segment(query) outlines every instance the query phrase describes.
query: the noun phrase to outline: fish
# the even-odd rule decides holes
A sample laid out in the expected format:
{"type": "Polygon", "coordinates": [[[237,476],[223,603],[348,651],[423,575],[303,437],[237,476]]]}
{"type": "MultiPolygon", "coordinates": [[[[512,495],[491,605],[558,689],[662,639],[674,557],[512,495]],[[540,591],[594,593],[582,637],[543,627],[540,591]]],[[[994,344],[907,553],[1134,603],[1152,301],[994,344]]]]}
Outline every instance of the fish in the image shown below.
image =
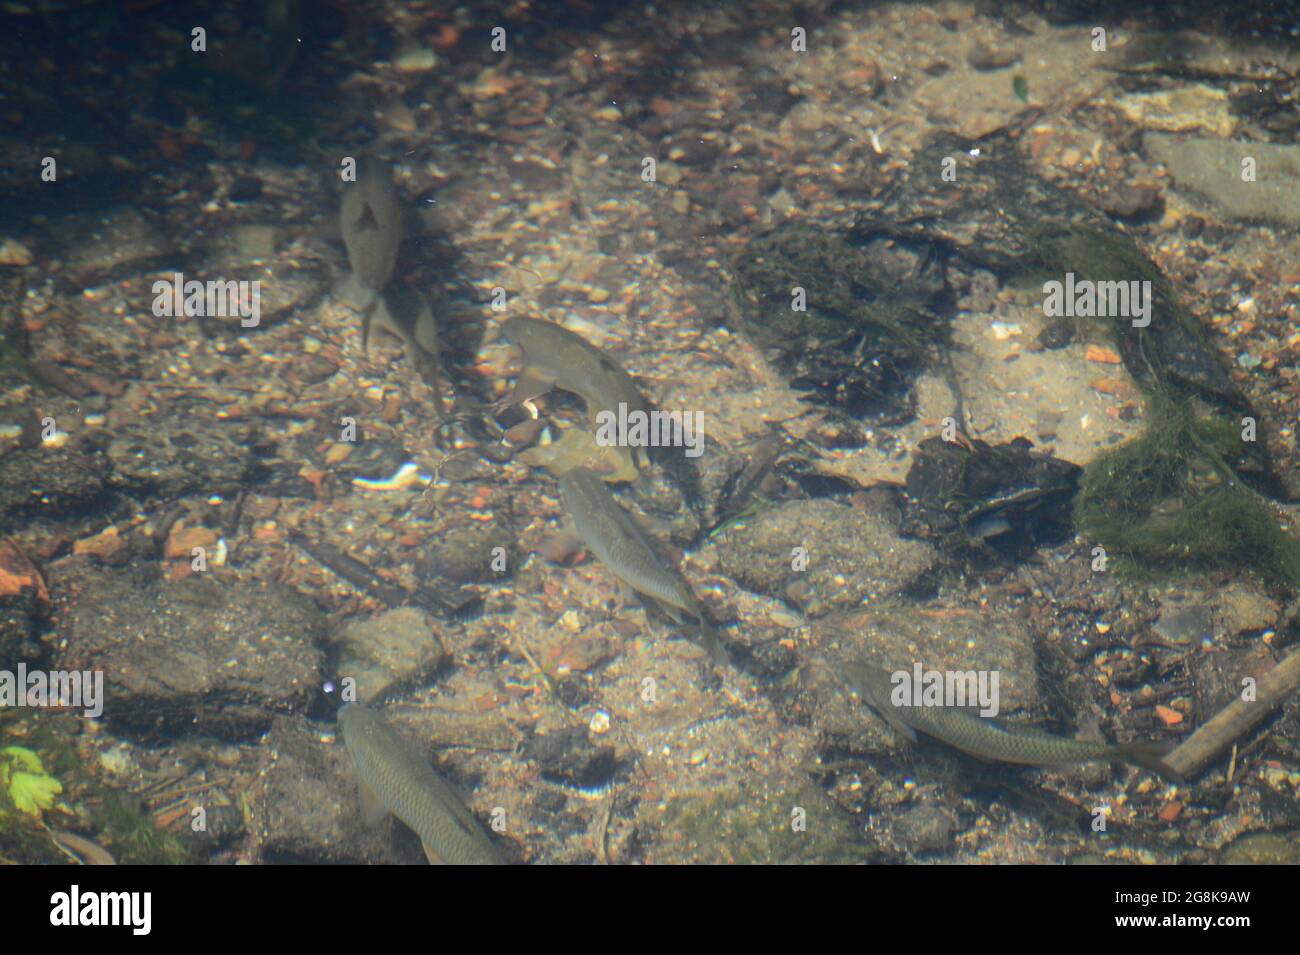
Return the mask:
{"type": "Polygon", "coordinates": [[[579,466],[560,476],[559,482],[564,504],[584,544],[610,571],[635,590],[662,608],[679,623],[683,613],[698,620],[700,642],[716,663],[727,665],[731,662],[726,646],[708,620],[702,607],[686,583],[663,563],[644,532],[616,502],[602,479],[589,469],[579,466]]]}
{"type": "Polygon", "coordinates": [[[1173,782],[1181,782],[1181,776],[1163,760],[1167,747],[1158,743],[1139,742],[1112,744],[1102,740],[1081,740],[1053,735],[1031,728],[1003,724],[979,715],[977,709],[969,707],[910,705],[894,705],[891,698],[894,687],[891,671],[860,661],[845,661],[839,668],[851,689],[899,734],[914,742],[918,731],[983,760],[1031,766],[1054,766],[1097,761],[1131,763],[1173,782]]]}
{"type": "Polygon", "coordinates": [[[427,300],[419,291],[402,281],[394,281],[384,289],[370,310],[365,313],[364,336],[364,348],[367,354],[371,354],[376,332],[381,330],[401,340],[409,357],[415,362],[424,356],[438,358],[439,346],[437,325],[427,300]]]}
{"type": "MultiPolygon", "coordinates": [[[[524,367],[513,393],[504,403],[513,405],[538,397],[555,388],[576,394],[583,400],[587,414],[593,424],[602,410],[618,415],[620,403],[626,405],[628,414],[635,411],[649,412],[650,406],[629,374],[607,354],[575,333],[549,321],[517,317],[509,319],[502,324],[501,331],[508,341],[523,351],[524,367]]],[[[644,464],[645,448],[629,448],[638,468],[644,464]]]]}
{"type": "Polygon", "coordinates": [[[393,275],[403,234],[403,206],[392,180],[390,166],[375,157],[361,156],[356,159],[356,181],[345,182],[340,210],[340,225],[349,263],[356,281],[373,300],[388,284],[393,275]]]}
{"type": "MultiPolygon", "coordinates": [[[[575,333],[552,322],[525,318],[513,318],[503,322],[501,330],[506,339],[524,351],[524,368],[516,387],[504,404],[517,404],[537,397],[555,388],[576,394],[583,399],[589,420],[595,424],[601,411],[619,416],[621,404],[629,417],[636,411],[650,415],[655,409],[640,391],[634,379],[610,356],[575,333]]],[[[649,460],[659,464],[693,510],[698,510],[702,503],[699,474],[694,462],[679,447],[652,446],[615,449],[617,454],[628,462],[627,466],[612,469],[608,480],[622,480],[629,468],[644,469],[649,460]]]]}
{"type": "Polygon", "coordinates": [[[430,864],[502,864],[502,859],[489,837],[451,785],[440,776],[410,743],[394,732],[376,711],[354,702],[340,708],[337,719],[341,736],[356,768],[363,818],[375,824],[390,812],[419,836],[430,864]]]}

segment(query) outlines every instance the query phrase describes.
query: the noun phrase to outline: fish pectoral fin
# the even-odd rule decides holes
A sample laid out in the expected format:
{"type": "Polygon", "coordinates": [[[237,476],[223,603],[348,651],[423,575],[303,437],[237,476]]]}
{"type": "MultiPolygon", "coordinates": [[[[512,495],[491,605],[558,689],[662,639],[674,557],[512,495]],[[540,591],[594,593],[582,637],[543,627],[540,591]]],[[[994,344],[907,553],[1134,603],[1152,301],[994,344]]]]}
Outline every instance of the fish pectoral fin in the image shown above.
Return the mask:
{"type": "Polygon", "coordinates": [[[441,865],[445,864],[440,855],[426,843],[422,841],[422,847],[427,860],[430,865],[441,865]]]}
{"type": "Polygon", "coordinates": [[[913,743],[917,742],[917,735],[914,729],[905,723],[894,714],[890,705],[886,704],[877,711],[881,717],[893,731],[913,743]]]}
{"type": "Polygon", "coordinates": [[[366,312],[364,320],[363,347],[368,358],[372,355],[372,349],[377,332],[382,331],[401,341],[408,352],[415,345],[408,332],[398,324],[381,299],[377,299],[371,308],[366,312]]]}
{"type": "Polygon", "coordinates": [[[554,379],[546,375],[537,368],[530,366],[525,366],[512,392],[502,403],[501,407],[510,407],[538,397],[552,390],[554,386],[554,379]]]}
{"type": "Polygon", "coordinates": [[[699,643],[708,653],[714,664],[727,667],[733,663],[730,652],[720,633],[710,624],[702,619],[700,626],[699,635],[699,643]]]}
{"type": "Polygon", "coordinates": [[[566,528],[545,539],[535,551],[551,563],[566,564],[577,563],[579,554],[585,550],[585,543],[573,528],[566,528]]]}
{"type": "Polygon", "coordinates": [[[365,825],[372,828],[379,826],[384,820],[388,814],[387,810],[368,785],[358,781],[358,792],[361,816],[365,825]]]}

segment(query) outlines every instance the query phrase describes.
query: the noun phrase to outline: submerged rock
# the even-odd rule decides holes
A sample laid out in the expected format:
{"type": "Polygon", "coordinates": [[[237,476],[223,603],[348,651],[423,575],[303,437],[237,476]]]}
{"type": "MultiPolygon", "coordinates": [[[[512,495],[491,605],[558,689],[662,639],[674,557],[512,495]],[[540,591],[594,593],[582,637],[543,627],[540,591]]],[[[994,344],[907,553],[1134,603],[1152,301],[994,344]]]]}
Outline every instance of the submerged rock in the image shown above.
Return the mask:
{"type": "Polygon", "coordinates": [[[1179,190],[1188,191],[1208,201],[1219,214],[1226,218],[1252,222],[1267,222],[1294,228],[1300,225],[1300,196],[1294,186],[1300,178],[1300,145],[1234,141],[1207,137],[1193,137],[1149,131],[1143,138],[1143,146],[1148,155],[1166,166],[1179,190]],[[1254,179],[1246,179],[1244,162],[1253,163],[1254,179]]]}
{"type": "Polygon", "coordinates": [[[321,680],[322,654],[315,644],[323,629],[323,617],[308,598],[284,586],[197,577],[171,583],[149,580],[143,567],[103,572],[89,567],[83,558],[70,558],[53,566],[50,591],[58,595],[55,666],[66,669],[98,669],[105,672],[104,717],[125,730],[148,738],[197,732],[225,739],[245,739],[267,729],[275,713],[302,712],[314,702],[321,680]]]}
{"type": "Polygon", "coordinates": [[[873,854],[847,814],[832,802],[823,791],[812,784],[785,779],[757,779],[728,793],[713,795],[685,795],[670,799],[658,827],[660,835],[648,856],[653,863],[730,864],[848,864],[865,862],[873,854]]]}
{"type": "Polygon", "coordinates": [[[468,583],[502,581],[512,576],[522,561],[514,529],[506,522],[495,520],[445,529],[430,542],[417,561],[416,572],[420,580],[439,578],[456,583],[468,583]]]}
{"type": "Polygon", "coordinates": [[[523,754],[538,764],[539,770],[544,778],[580,789],[589,790],[608,785],[620,767],[614,747],[591,742],[586,727],[570,727],[534,737],[523,746],[523,754]]]}
{"type": "Polygon", "coordinates": [[[864,510],[824,499],[792,501],[748,519],[720,534],[717,551],[722,571],[748,589],[788,601],[813,616],[899,592],[933,565],[938,555],[928,543],[901,539],[896,528],[883,516],[864,510]]]}
{"type": "Polygon", "coordinates": [[[1219,860],[1219,865],[1291,865],[1300,864],[1300,840],[1282,833],[1264,832],[1245,834],[1236,839],[1222,851],[1219,860]]]}
{"type": "Polygon", "coordinates": [[[76,213],[62,217],[51,224],[50,247],[61,250],[62,269],[57,274],[61,281],[75,288],[91,287],[128,275],[134,275],[156,267],[177,264],[177,253],[154,220],[132,207],[122,206],[95,213],[76,213]]]}
{"type": "Polygon", "coordinates": [[[901,849],[914,853],[945,852],[951,845],[957,824],[956,816],[946,808],[930,805],[920,805],[905,811],[894,820],[891,832],[893,839],[901,849]]]}
{"type": "Polygon", "coordinates": [[[358,701],[374,702],[403,687],[413,686],[436,669],[445,654],[430,617],[415,607],[400,607],[370,618],[349,623],[339,635],[337,672],[340,679],[354,679],[358,701]]]}
{"type": "Polygon", "coordinates": [[[61,518],[94,503],[105,492],[105,472],[112,470],[101,454],[69,448],[38,448],[16,451],[0,456],[0,529],[19,522],[41,517],[61,518]]]}
{"type": "Polygon", "coordinates": [[[262,766],[250,794],[252,828],[256,831],[265,863],[417,863],[422,857],[417,837],[400,826],[392,826],[394,838],[389,839],[389,824],[370,830],[362,825],[353,762],[342,745],[326,742],[335,732],[332,725],[311,722],[304,717],[276,717],[261,745],[262,766]]]}
{"type": "Polygon", "coordinates": [[[173,499],[189,493],[224,494],[238,489],[248,478],[253,466],[253,454],[239,430],[217,424],[197,422],[191,417],[178,415],[168,417],[156,416],[116,428],[104,451],[113,468],[108,480],[111,486],[135,495],[155,494],[165,499],[173,499]]]}
{"type": "Polygon", "coordinates": [[[1072,518],[1071,507],[1081,471],[1078,466],[1035,451],[1027,440],[1019,439],[995,447],[978,440],[962,444],[935,437],[922,441],[907,477],[904,512],[900,527],[903,534],[953,544],[966,544],[981,540],[1006,549],[1022,551],[1044,542],[1068,537],[1072,518]]]}

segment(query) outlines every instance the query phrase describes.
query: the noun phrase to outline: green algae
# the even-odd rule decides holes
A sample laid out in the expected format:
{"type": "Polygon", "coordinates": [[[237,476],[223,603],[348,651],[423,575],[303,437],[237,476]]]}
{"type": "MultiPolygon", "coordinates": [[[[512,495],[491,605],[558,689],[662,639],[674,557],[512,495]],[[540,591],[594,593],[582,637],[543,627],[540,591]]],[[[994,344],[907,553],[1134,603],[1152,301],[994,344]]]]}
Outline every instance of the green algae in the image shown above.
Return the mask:
{"type": "Polygon", "coordinates": [[[1242,482],[1243,456],[1252,453],[1236,425],[1218,413],[1196,414],[1190,405],[1158,401],[1153,404],[1148,427],[1141,436],[1094,460],[1085,470],[1075,508],[1076,525],[1120,561],[1120,568],[1144,576],[1176,570],[1251,567],[1271,582],[1300,586],[1300,541],[1286,533],[1268,503],[1242,482]]]}
{"type": "Polygon", "coordinates": [[[747,327],[762,345],[773,348],[787,345],[792,338],[833,341],[861,333],[877,343],[895,342],[908,351],[920,356],[933,335],[925,331],[914,310],[888,301],[877,301],[874,288],[877,270],[868,253],[832,232],[799,223],[789,223],[752,242],[732,264],[736,280],[732,293],[744,304],[761,303],[765,310],[748,321],[747,327]],[[808,310],[796,311],[791,307],[792,289],[798,286],[807,290],[808,310]]]}
{"type": "Polygon", "coordinates": [[[1300,542],[1282,530],[1278,516],[1249,483],[1269,483],[1269,465],[1259,442],[1243,440],[1242,412],[1248,408],[1213,348],[1201,323],[1182,305],[1167,278],[1127,235],[1117,231],[1060,222],[1040,224],[1030,231],[1043,267],[1059,276],[1069,270],[1079,282],[1151,282],[1150,323],[1138,327],[1129,316],[1075,320],[1084,336],[1101,329],[1113,337],[1126,366],[1148,398],[1148,425],[1142,435],[1099,457],[1085,470],[1075,508],[1076,526],[1117,558],[1121,569],[1142,576],[1188,569],[1251,567],[1276,584],[1300,585],[1300,542]]]}
{"type": "Polygon", "coordinates": [[[119,864],[183,864],[197,861],[193,853],[175,833],[157,828],[150,816],[126,797],[118,793],[106,793],[96,816],[100,824],[96,829],[99,839],[112,851],[119,864]]]}
{"type": "Polygon", "coordinates": [[[1112,316],[1101,319],[1075,318],[1075,325],[1080,337],[1095,337],[1098,331],[1113,338],[1128,370],[1147,394],[1163,395],[1173,400],[1195,396],[1211,402],[1241,408],[1245,403],[1216,353],[1202,324],[1182,305],[1170,283],[1159,267],[1142,253],[1130,237],[1120,231],[1081,224],[1050,221],[1037,224],[1030,229],[1030,240],[1043,267],[1057,281],[1071,271],[1079,282],[1150,282],[1150,312],[1145,323],[1135,324],[1132,316],[1112,316]]]}

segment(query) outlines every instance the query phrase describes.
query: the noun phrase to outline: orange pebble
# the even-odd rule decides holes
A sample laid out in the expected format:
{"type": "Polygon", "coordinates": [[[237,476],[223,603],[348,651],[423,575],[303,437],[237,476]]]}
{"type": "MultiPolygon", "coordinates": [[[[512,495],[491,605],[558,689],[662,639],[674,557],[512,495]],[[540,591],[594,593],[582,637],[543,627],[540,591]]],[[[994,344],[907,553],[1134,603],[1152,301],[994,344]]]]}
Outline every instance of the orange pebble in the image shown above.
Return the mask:
{"type": "Polygon", "coordinates": [[[1114,349],[1096,345],[1088,345],[1086,349],[1085,356],[1088,361],[1117,365],[1122,363],[1122,358],[1114,349]]]}
{"type": "Polygon", "coordinates": [[[1156,714],[1163,723],[1168,726],[1179,725],[1183,720],[1183,714],[1171,708],[1161,705],[1156,705],[1155,710],[1156,714]]]}

